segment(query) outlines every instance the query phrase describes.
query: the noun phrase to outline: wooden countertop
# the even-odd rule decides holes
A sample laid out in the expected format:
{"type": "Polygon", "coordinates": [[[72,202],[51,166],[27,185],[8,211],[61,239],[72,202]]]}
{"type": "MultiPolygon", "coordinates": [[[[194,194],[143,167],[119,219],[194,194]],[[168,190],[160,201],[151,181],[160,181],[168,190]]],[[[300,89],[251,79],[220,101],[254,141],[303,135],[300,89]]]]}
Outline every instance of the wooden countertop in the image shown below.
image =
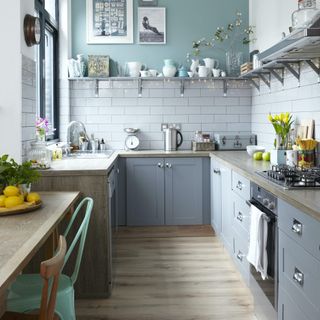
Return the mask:
{"type": "MultiPolygon", "coordinates": [[[[3,299],[5,290],[27,264],[33,256],[39,249],[73,205],[79,196],[79,192],[40,192],[43,203],[43,206],[39,210],[25,214],[0,217],[0,299],[3,299]]],[[[1,305],[4,302],[0,300],[0,318],[1,316],[1,305]]]]}

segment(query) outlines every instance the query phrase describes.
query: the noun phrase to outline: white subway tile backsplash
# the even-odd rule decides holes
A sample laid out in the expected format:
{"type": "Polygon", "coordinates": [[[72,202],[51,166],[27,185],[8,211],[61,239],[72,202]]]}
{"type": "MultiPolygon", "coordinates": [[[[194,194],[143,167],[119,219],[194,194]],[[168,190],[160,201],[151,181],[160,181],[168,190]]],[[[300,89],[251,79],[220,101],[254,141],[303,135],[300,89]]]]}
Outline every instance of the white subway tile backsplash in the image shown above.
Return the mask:
{"type": "Polygon", "coordinates": [[[83,121],[86,125],[89,133],[95,133],[96,137],[105,139],[109,148],[123,148],[126,135],[123,129],[127,127],[135,127],[140,129],[141,148],[152,149],[163,149],[163,134],[161,130],[161,123],[177,123],[181,124],[185,142],[183,144],[182,149],[190,149],[195,130],[201,130],[209,133],[220,132],[227,133],[229,129],[236,133],[243,132],[250,132],[251,128],[250,120],[251,108],[251,98],[248,84],[239,87],[238,81],[227,86],[233,96],[223,97],[223,81],[203,81],[185,82],[185,89],[184,96],[180,97],[180,81],[143,81],[142,97],[138,97],[138,81],[117,81],[111,82],[107,81],[99,81],[99,97],[95,97],[95,81],[72,81],[70,102],[71,120],[83,121]]]}

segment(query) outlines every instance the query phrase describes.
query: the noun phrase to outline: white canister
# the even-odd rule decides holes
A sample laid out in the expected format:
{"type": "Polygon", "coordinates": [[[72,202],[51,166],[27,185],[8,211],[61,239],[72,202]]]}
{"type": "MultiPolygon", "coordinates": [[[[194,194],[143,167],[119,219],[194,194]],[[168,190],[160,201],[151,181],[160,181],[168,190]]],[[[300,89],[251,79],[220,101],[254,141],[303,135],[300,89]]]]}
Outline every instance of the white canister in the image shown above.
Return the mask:
{"type": "Polygon", "coordinates": [[[204,78],[208,77],[209,70],[208,69],[206,66],[199,66],[198,69],[198,73],[199,77],[204,78]]]}
{"type": "Polygon", "coordinates": [[[292,166],[293,167],[298,165],[298,151],[296,150],[287,150],[286,155],[286,163],[288,166],[292,166]]]}

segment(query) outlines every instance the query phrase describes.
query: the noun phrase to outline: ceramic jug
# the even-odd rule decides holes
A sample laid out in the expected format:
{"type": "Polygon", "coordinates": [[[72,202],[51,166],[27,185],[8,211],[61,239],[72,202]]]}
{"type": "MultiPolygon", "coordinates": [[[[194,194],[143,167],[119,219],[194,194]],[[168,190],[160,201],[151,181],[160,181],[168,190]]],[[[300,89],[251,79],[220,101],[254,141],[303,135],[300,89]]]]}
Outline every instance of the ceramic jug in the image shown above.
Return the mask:
{"type": "Polygon", "coordinates": [[[199,66],[199,60],[196,60],[192,59],[192,63],[190,67],[190,71],[194,74],[192,75],[196,75],[197,73],[197,69],[199,66]]]}
{"type": "Polygon", "coordinates": [[[219,63],[219,61],[212,58],[204,58],[203,60],[205,64],[205,65],[208,69],[209,71],[209,75],[212,75],[210,74],[212,69],[218,69],[219,63]]]}
{"type": "Polygon", "coordinates": [[[209,71],[209,69],[205,66],[199,66],[198,69],[198,74],[200,78],[204,78],[208,77],[209,71]]]}
{"type": "Polygon", "coordinates": [[[177,69],[175,65],[175,62],[171,59],[165,59],[164,62],[163,73],[164,77],[174,77],[177,71],[177,69]]]}
{"type": "Polygon", "coordinates": [[[128,71],[128,75],[131,77],[138,77],[140,76],[140,72],[143,68],[143,64],[140,62],[129,62],[125,64],[128,71]]]}

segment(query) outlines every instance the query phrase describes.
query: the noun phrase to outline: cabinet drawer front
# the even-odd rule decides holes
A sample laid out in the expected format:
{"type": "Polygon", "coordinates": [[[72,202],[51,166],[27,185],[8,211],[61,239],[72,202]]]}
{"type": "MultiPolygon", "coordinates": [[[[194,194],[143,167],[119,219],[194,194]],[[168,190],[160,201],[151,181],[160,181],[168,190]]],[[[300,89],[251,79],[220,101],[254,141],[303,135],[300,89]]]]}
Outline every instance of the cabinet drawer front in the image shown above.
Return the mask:
{"type": "Polygon", "coordinates": [[[309,320],[302,311],[302,310],[299,309],[297,305],[281,287],[279,289],[279,295],[278,316],[278,320],[309,320]]]}
{"type": "Polygon", "coordinates": [[[245,280],[247,284],[249,280],[249,263],[247,260],[248,248],[249,242],[248,244],[248,239],[249,238],[241,236],[233,227],[233,235],[234,235],[233,239],[234,255],[233,257],[235,262],[238,267],[238,269],[241,273],[245,280]]]}
{"type": "Polygon", "coordinates": [[[283,232],[280,229],[279,236],[279,252],[280,256],[279,269],[279,284],[289,293],[291,298],[310,319],[320,319],[320,263],[294,241],[283,232]]]}
{"type": "Polygon", "coordinates": [[[233,191],[237,193],[237,194],[245,200],[250,200],[250,181],[247,179],[243,177],[234,171],[232,171],[232,187],[233,191]]]}
{"type": "Polygon", "coordinates": [[[238,230],[238,232],[243,234],[243,236],[247,236],[248,237],[250,229],[251,216],[250,213],[250,208],[246,202],[246,201],[239,197],[237,194],[233,193],[234,204],[233,209],[234,210],[233,215],[233,224],[234,228],[238,230]]]}
{"type": "Polygon", "coordinates": [[[296,208],[281,200],[279,200],[278,204],[279,228],[282,230],[299,244],[303,247],[319,260],[320,260],[320,222],[319,222],[296,208]]]}

